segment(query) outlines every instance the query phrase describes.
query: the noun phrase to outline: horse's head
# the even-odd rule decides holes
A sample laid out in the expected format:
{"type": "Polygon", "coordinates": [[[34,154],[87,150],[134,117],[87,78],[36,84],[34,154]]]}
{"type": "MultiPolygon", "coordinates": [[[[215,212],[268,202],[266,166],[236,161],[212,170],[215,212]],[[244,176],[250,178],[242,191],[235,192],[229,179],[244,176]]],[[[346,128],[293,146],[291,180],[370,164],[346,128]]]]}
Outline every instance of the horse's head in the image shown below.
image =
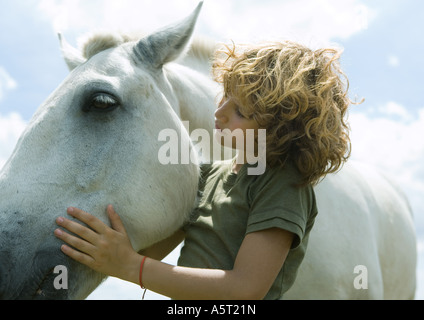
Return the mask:
{"type": "Polygon", "coordinates": [[[66,214],[66,207],[75,206],[87,211],[107,222],[105,210],[107,204],[112,203],[123,220],[135,249],[139,250],[168,236],[183,224],[194,204],[197,191],[198,171],[196,163],[163,166],[158,159],[159,150],[164,143],[158,140],[159,132],[164,129],[175,130],[181,142],[189,144],[189,138],[177,115],[177,102],[162,67],[180,56],[190,39],[200,10],[201,3],[193,14],[181,22],[159,31],[136,42],[130,42],[100,52],[85,61],[62,40],[66,60],[72,71],[62,84],[39,108],[19,141],[13,154],[0,173],[0,299],[28,299],[85,298],[104,278],[83,266],[68,259],[60,250],[60,242],[54,237],[55,219],[66,214]]]}

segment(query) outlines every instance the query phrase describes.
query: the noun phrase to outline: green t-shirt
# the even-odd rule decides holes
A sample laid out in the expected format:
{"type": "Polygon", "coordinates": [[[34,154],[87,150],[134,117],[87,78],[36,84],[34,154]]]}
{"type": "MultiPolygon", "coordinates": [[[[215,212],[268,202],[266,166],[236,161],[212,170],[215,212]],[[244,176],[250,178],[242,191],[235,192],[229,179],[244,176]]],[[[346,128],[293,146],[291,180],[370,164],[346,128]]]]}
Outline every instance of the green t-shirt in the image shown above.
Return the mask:
{"type": "Polygon", "coordinates": [[[189,267],[232,270],[241,244],[246,234],[277,227],[291,232],[295,235],[291,249],[282,268],[265,299],[281,299],[283,295],[293,284],[299,267],[304,257],[307,245],[309,233],[313,225],[317,211],[314,192],[311,186],[299,188],[295,186],[300,180],[300,174],[293,165],[288,164],[283,168],[267,168],[264,174],[257,176],[247,174],[248,165],[244,165],[238,174],[231,172],[232,161],[223,161],[207,165],[203,165],[200,186],[201,198],[198,206],[193,212],[191,222],[185,226],[186,239],[177,265],[189,267]]]}

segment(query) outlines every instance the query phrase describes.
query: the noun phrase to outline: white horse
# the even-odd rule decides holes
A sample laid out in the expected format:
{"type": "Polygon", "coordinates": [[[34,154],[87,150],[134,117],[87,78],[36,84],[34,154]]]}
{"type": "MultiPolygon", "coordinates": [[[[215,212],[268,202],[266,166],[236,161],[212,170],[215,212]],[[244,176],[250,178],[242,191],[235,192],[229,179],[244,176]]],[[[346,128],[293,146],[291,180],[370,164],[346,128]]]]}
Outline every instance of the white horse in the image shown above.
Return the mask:
{"type": "MultiPolygon", "coordinates": [[[[134,42],[119,35],[101,36],[89,42],[85,49],[85,57],[62,39],[62,48],[71,73],[59,87],[38,109],[19,141],[12,155],[0,173],[0,299],[83,299],[99,285],[104,276],[66,258],[60,251],[60,243],[53,235],[56,217],[63,215],[68,206],[77,206],[97,216],[106,222],[105,205],[113,203],[123,220],[135,250],[140,250],[169,236],[185,222],[195,203],[199,170],[194,156],[189,164],[161,165],[158,160],[158,153],[163,143],[157,138],[162,129],[172,129],[179,133],[180,144],[190,144],[188,132],[181,126],[181,119],[189,121],[190,129],[205,128],[212,134],[214,122],[213,115],[217,86],[207,76],[187,66],[206,61],[192,50],[183,61],[180,56],[187,50],[200,9],[201,3],[193,14],[181,22],[134,42]],[[54,272],[58,264],[67,267],[68,289],[58,288],[55,281],[60,274],[54,272]]],[[[291,299],[413,298],[415,290],[416,243],[410,209],[407,201],[393,184],[369,168],[349,165],[337,174],[328,176],[316,189],[319,214],[309,240],[309,248],[299,271],[298,279],[285,297],[291,299]]]]}

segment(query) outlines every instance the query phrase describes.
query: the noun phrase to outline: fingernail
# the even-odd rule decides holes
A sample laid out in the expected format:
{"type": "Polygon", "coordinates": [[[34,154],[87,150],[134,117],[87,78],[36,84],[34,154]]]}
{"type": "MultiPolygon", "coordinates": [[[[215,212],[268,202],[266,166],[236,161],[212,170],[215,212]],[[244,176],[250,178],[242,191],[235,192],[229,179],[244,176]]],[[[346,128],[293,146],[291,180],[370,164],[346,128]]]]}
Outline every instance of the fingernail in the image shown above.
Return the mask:
{"type": "Polygon", "coordinates": [[[69,207],[67,210],[68,213],[70,214],[74,212],[74,208],[73,207],[69,207]]]}
{"type": "Polygon", "coordinates": [[[63,235],[63,234],[62,230],[58,229],[56,229],[55,232],[55,234],[59,236],[63,235]]]}
{"type": "Polygon", "coordinates": [[[57,223],[61,224],[62,222],[63,224],[64,220],[62,217],[58,217],[60,218],[57,218],[57,223]]]}

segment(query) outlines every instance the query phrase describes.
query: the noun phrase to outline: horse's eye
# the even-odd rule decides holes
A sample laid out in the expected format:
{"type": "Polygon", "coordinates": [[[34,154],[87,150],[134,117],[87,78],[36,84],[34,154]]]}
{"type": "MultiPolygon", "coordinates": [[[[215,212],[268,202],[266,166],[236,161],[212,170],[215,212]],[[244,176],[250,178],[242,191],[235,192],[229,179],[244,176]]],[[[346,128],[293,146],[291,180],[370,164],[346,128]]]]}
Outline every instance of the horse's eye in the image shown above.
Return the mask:
{"type": "Polygon", "coordinates": [[[85,112],[96,111],[103,112],[107,112],[111,111],[115,109],[120,105],[118,100],[116,98],[109,94],[105,93],[96,93],[91,99],[91,100],[88,105],[85,106],[84,109],[85,112]]]}

